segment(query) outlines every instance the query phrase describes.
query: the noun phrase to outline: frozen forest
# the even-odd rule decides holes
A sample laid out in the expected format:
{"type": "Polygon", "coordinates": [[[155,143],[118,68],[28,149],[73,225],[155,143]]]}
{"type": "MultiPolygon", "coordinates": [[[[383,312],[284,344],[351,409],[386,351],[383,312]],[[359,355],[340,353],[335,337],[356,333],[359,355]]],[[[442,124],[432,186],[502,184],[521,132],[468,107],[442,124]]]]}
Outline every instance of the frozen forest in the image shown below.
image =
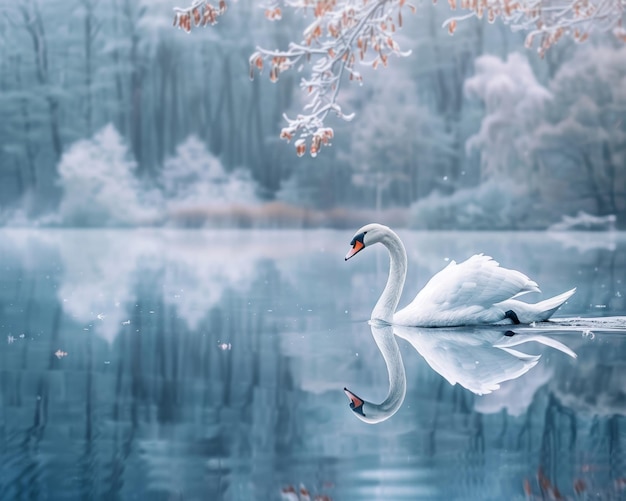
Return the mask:
{"type": "Polygon", "coordinates": [[[321,24],[311,31],[312,12],[273,5],[265,8],[246,0],[204,11],[206,22],[190,9],[205,2],[155,0],[0,0],[0,224],[17,226],[239,226],[252,227],[353,226],[367,214],[389,224],[436,229],[544,229],[569,220],[609,221],[623,229],[626,221],[626,46],[622,27],[623,2],[591,2],[617,11],[602,14],[603,29],[580,32],[561,26],[516,30],[510,26],[526,22],[505,9],[479,17],[475,2],[462,2],[472,15],[452,9],[456,2],[434,4],[428,1],[394,11],[393,37],[386,38],[373,59],[367,53],[368,38],[353,41],[361,49],[361,61],[352,61],[349,50],[323,45],[321,24]],[[313,52],[313,68],[305,62],[313,52]]]}

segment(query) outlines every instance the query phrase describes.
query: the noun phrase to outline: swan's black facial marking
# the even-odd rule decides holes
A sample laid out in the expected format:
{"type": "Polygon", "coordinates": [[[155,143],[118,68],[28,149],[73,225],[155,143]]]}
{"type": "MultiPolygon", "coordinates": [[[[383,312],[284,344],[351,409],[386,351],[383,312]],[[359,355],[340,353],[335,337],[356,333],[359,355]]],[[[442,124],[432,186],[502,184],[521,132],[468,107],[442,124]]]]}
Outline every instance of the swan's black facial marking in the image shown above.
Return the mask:
{"type": "Polygon", "coordinates": [[[508,330],[503,334],[508,337],[512,337],[516,334],[515,332],[511,330],[508,330]]]}
{"type": "Polygon", "coordinates": [[[350,406],[352,410],[356,413],[362,415],[363,417],[367,417],[366,416],[363,411],[363,404],[359,405],[360,406],[355,407],[353,403],[351,403],[350,406]]]}
{"type": "Polygon", "coordinates": [[[513,324],[518,325],[520,324],[520,321],[516,313],[512,310],[509,310],[505,312],[505,314],[504,318],[507,318],[512,320],[513,324]]]}
{"type": "Polygon", "coordinates": [[[345,387],[344,391],[350,402],[350,407],[354,412],[359,414],[365,417],[365,415],[363,411],[363,407],[364,401],[357,396],[345,387]]]}
{"type": "Polygon", "coordinates": [[[346,261],[352,257],[364,248],[365,248],[364,240],[365,234],[368,232],[366,231],[357,235],[351,240],[350,244],[352,248],[348,253],[345,258],[346,261]]]}
{"type": "Polygon", "coordinates": [[[352,240],[351,240],[350,244],[353,248],[355,246],[357,241],[364,245],[364,238],[367,232],[368,231],[366,231],[357,235],[356,234],[352,240]]]}

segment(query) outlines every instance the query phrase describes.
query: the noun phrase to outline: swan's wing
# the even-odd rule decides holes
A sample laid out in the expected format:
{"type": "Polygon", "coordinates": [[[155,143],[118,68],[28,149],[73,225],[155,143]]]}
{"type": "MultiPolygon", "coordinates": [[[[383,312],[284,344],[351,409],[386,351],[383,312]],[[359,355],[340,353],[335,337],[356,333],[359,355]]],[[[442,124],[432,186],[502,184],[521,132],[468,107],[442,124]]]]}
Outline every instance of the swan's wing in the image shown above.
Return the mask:
{"type": "Polygon", "coordinates": [[[481,254],[472,256],[467,260],[459,264],[453,261],[445,268],[434,276],[417,295],[411,304],[404,309],[414,312],[421,311],[435,314],[460,309],[467,314],[475,314],[492,305],[528,292],[539,292],[538,285],[521,272],[500,267],[498,263],[490,257],[481,254]]]}
{"type": "Polygon", "coordinates": [[[502,382],[520,377],[534,367],[540,359],[540,355],[529,355],[508,347],[499,348],[493,345],[494,338],[501,338],[502,334],[495,331],[457,333],[443,329],[437,329],[431,332],[403,327],[393,327],[396,334],[405,339],[420,353],[432,369],[441,375],[452,385],[458,384],[478,395],[488,394],[498,389],[502,382]]]}

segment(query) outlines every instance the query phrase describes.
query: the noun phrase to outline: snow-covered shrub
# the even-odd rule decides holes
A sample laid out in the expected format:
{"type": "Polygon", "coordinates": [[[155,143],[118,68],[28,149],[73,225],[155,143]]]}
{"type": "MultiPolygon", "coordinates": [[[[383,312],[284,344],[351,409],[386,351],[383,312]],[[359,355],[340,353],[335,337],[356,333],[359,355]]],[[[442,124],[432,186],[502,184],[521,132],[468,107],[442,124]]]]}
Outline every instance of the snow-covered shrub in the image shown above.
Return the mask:
{"type": "Polygon", "coordinates": [[[534,213],[531,199],[524,188],[510,181],[492,179],[476,187],[459,190],[448,196],[435,192],[413,204],[410,209],[409,225],[413,228],[425,229],[505,230],[538,228],[545,227],[547,223],[533,217],[534,213]]]}
{"type": "Polygon", "coordinates": [[[238,169],[231,173],[227,173],[219,159],[209,152],[201,140],[192,135],[183,143],[177,147],[176,156],[169,158],[165,161],[162,177],[163,191],[170,208],[175,209],[203,206],[248,205],[257,203],[259,199],[256,193],[256,184],[247,170],[238,169]]]}
{"type": "Polygon", "coordinates": [[[63,190],[63,196],[59,208],[59,222],[64,225],[79,226],[133,226],[152,222],[156,216],[156,211],[145,201],[139,180],[135,177],[136,163],[131,157],[127,146],[113,125],[107,125],[90,139],[78,140],[63,154],[58,168],[60,184],[63,190]]]}

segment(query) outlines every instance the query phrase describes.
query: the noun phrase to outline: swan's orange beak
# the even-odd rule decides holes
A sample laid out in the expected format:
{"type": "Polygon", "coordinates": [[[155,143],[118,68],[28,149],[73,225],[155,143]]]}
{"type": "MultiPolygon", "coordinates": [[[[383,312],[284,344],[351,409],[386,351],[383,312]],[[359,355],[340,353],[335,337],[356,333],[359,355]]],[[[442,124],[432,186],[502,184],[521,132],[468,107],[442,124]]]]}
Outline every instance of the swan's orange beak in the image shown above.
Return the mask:
{"type": "Polygon", "coordinates": [[[344,387],[344,391],[346,395],[350,401],[350,408],[354,411],[363,415],[364,417],[363,408],[364,401],[357,396],[348,389],[344,387]]]}
{"type": "Polygon", "coordinates": [[[352,257],[360,251],[365,247],[363,243],[363,242],[360,241],[356,239],[352,248],[347,254],[345,257],[346,261],[352,257]]]}

